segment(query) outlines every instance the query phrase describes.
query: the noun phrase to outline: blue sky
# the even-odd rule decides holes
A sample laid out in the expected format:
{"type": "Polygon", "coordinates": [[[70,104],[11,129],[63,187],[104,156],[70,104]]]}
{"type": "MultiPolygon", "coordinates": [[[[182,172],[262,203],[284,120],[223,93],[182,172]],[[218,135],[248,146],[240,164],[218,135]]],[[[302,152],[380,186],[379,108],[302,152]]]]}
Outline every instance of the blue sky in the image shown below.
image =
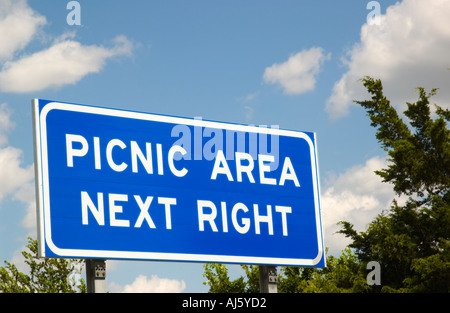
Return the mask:
{"type": "MultiPolygon", "coordinates": [[[[386,166],[385,154],[379,146],[363,109],[353,104],[351,99],[365,99],[367,95],[357,80],[366,75],[382,79],[388,96],[396,107],[403,110],[405,102],[417,99],[414,87],[441,88],[433,101],[444,107],[450,107],[450,60],[450,23],[445,13],[450,11],[450,2],[444,0],[362,1],[233,1],[120,1],[80,0],[81,25],[68,25],[66,18],[70,11],[65,8],[69,1],[35,0],[0,0],[0,259],[23,263],[20,254],[29,235],[36,237],[31,109],[31,98],[38,98],[171,115],[254,125],[276,125],[284,129],[311,131],[317,132],[321,179],[325,242],[331,253],[338,254],[348,242],[335,233],[338,220],[349,220],[360,230],[388,205],[394,197],[390,186],[382,183],[372,172],[386,166]],[[380,13],[376,20],[368,20],[368,15],[376,13],[379,7],[380,13]]],[[[108,290],[116,292],[133,290],[191,292],[205,292],[202,264],[157,262],[126,262],[108,261],[108,290]]],[[[230,268],[234,275],[241,274],[235,265],[230,268]]]]}

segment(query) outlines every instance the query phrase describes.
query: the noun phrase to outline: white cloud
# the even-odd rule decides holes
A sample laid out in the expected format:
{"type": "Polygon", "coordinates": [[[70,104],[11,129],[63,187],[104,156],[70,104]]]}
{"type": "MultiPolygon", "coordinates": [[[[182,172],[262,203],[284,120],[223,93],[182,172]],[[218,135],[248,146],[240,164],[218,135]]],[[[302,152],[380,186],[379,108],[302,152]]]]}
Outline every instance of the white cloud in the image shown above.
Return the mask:
{"type": "Polygon", "coordinates": [[[143,275],[139,275],[132,284],[126,285],[123,287],[121,287],[116,284],[112,284],[113,292],[132,293],[180,293],[184,291],[186,287],[186,282],[173,279],[160,278],[156,275],[152,275],[150,279],[143,275]]]}
{"type": "Polygon", "coordinates": [[[9,146],[2,148],[0,148],[0,201],[7,196],[13,194],[18,191],[21,186],[30,181],[33,177],[33,166],[23,167],[21,163],[22,163],[22,150],[9,146]]]}
{"type": "Polygon", "coordinates": [[[47,49],[22,58],[16,61],[6,62],[0,75],[0,87],[2,91],[21,93],[38,91],[51,87],[58,87],[69,84],[74,84],[90,73],[98,73],[103,67],[107,59],[115,56],[131,54],[132,48],[131,42],[125,36],[118,36],[114,41],[115,45],[110,48],[95,45],[85,46],[76,41],[63,38],[65,40],[55,42],[54,45],[47,49]]]}
{"type": "Polygon", "coordinates": [[[11,112],[6,103],[0,104],[0,202],[7,196],[13,194],[18,191],[18,189],[33,178],[33,166],[23,167],[21,166],[23,153],[21,150],[8,145],[7,133],[14,127],[14,123],[10,120],[11,112]]]}
{"type": "Polygon", "coordinates": [[[263,78],[266,83],[277,84],[282,86],[286,94],[300,94],[315,89],[316,77],[319,72],[323,62],[330,58],[330,54],[324,55],[322,47],[314,47],[308,50],[303,50],[295,54],[290,56],[286,62],[279,64],[275,64],[265,69],[263,78]]]}
{"type": "Polygon", "coordinates": [[[28,166],[30,167],[25,168],[30,176],[28,180],[24,182],[21,186],[17,188],[14,194],[14,199],[22,202],[26,206],[25,208],[26,210],[25,215],[22,221],[22,226],[27,229],[28,233],[33,237],[34,237],[37,231],[37,227],[36,220],[37,222],[36,209],[36,205],[35,190],[33,165],[28,166]]]}
{"type": "Polygon", "coordinates": [[[1,40],[0,49],[0,90],[4,92],[23,93],[39,91],[47,88],[63,86],[76,83],[88,74],[97,73],[102,70],[107,60],[120,55],[131,55],[133,44],[124,36],[117,36],[112,47],[106,47],[95,45],[84,45],[74,40],[74,32],[64,34],[53,42],[51,46],[33,53],[23,50],[38,35],[41,27],[47,23],[46,18],[33,10],[29,7],[26,0],[0,0],[0,36],[1,40]]]}
{"type": "Polygon", "coordinates": [[[24,48],[32,39],[33,35],[38,31],[39,27],[46,24],[46,18],[35,12],[30,8],[25,0],[0,0],[0,36],[1,40],[0,49],[0,60],[9,59],[13,57],[14,53],[24,48]]]}
{"type": "Polygon", "coordinates": [[[443,107],[449,107],[450,101],[450,89],[447,88],[450,83],[450,60],[448,56],[450,49],[450,20],[447,15],[450,10],[450,1],[446,0],[423,1],[419,0],[404,0],[386,9],[386,14],[380,16],[380,25],[363,25],[361,29],[360,42],[353,47],[349,53],[349,58],[344,61],[349,69],[334,86],[333,91],[326,104],[326,110],[331,118],[335,119],[347,115],[351,106],[355,105],[352,100],[362,100],[367,99],[367,93],[359,80],[365,76],[371,76],[382,80],[386,97],[403,111],[406,107],[405,103],[417,100],[417,95],[414,91],[416,87],[423,87],[429,90],[433,88],[440,88],[437,96],[432,100],[443,107]]]}
{"type": "Polygon", "coordinates": [[[0,207],[2,202],[5,198],[10,196],[14,199],[26,204],[27,213],[22,223],[30,232],[34,231],[36,228],[34,189],[34,170],[33,165],[23,166],[23,162],[22,158],[23,154],[22,150],[16,148],[8,145],[7,133],[15,126],[11,119],[11,112],[6,103],[3,103],[0,107],[0,207]]]}
{"type": "Polygon", "coordinates": [[[8,140],[7,137],[7,133],[14,127],[14,123],[10,120],[11,115],[11,111],[9,109],[7,104],[5,103],[4,103],[0,105],[0,147],[3,145],[7,144],[8,140]]]}
{"type": "MultiPolygon", "coordinates": [[[[330,253],[339,253],[350,241],[339,234],[334,233],[341,229],[336,224],[340,221],[346,221],[352,223],[357,231],[361,231],[365,230],[367,225],[381,212],[390,208],[392,201],[396,196],[390,184],[382,182],[382,179],[373,172],[387,167],[385,159],[378,157],[374,157],[366,161],[365,165],[358,165],[351,168],[336,177],[332,177],[321,192],[321,203],[325,236],[325,245],[330,248],[330,253]]],[[[401,203],[402,199],[397,199],[401,203]]]]}
{"type": "Polygon", "coordinates": [[[251,93],[240,99],[243,103],[251,102],[251,101],[255,100],[259,93],[260,92],[253,92],[255,93],[251,93]]]}
{"type": "Polygon", "coordinates": [[[245,114],[245,119],[247,123],[250,123],[253,119],[255,113],[255,109],[251,106],[247,105],[244,106],[245,114]]]}

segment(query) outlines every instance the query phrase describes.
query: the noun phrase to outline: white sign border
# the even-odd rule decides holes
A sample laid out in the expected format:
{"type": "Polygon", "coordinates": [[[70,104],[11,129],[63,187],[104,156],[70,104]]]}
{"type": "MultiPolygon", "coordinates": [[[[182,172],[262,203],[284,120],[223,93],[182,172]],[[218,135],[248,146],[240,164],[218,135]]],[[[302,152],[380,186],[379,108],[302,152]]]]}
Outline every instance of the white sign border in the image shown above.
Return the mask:
{"type": "Polygon", "coordinates": [[[60,257],[77,258],[93,258],[139,260],[172,261],[203,262],[250,264],[305,266],[316,266],[324,256],[322,227],[321,223],[322,219],[320,207],[317,154],[317,150],[310,138],[305,133],[301,132],[227,123],[191,119],[138,112],[105,108],[61,102],[48,102],[39,114],[39,99],[32,99],[33,119],[35,166],[35,174],[39,252],[39,257],[45,257],[45,245],[46,243],[52,252],[60,257]],[[156,121],[174,124],[180,124],[237,131],[253,132],[301,138],[307,141],[310,148],[310,157],[312,164],[312,170],[316,223],[318,254],[314,259],[307,259],[237,256],[198,254],[141,252],[125,251],[99,250],[61,249],[52,242],[51,234],[48,161],[47,148],[47,131],[46,118],[49,112],[56,109],[61,110],[79,112],[152,121],[156,121]]]}

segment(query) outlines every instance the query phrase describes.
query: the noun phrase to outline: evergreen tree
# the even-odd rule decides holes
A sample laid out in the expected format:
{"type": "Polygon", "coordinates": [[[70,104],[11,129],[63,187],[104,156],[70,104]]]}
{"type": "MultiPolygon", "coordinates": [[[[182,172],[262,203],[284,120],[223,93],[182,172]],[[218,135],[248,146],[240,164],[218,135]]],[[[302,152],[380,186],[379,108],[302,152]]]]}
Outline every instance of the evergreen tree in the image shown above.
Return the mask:
{"type": "Polygon", "coordinates": [[[386,168],[376,172],[386,182],[392,183],[397,194],[409,196],[405,206],[401,206],[394,200],[391,209],[376,217],[365,232],[357,233],[349,222],[342,222],[342,233],[354,241],[349,246],[354,249],[361,262],[378,261],[382,266],[383,287],[380,291],[411,292],[450,292],[450,138],[450,132],[447,127],[450,117],[450,112],[434,104],[436,113],[432,114],[429,99],[437,92],[434,88],[428,95],[423,88],[418,88],[419,98],[416,103],[408,103],[408,109],[403,113],[410,120],[410,125],[405,124],[384,95],[381,81],[366,76],[362,82],[372,96],[371,100],[355,101],[366,109],[371,120],[371,125],[377,128],[376,137],[389,156],[390,165],[386,168]]]}
{"type": "MultiPolygon", "coordinates": [[[[327,257],[327,268],[280,267],[278,292],[450,292],[450,133],[447,124],[450,120],[450,111],[434,104],[434,113],[429,99],[436,94],[436,88],[427,94],[423,88],[417,88],[420,97],[416,103],[407,103],[408,107],[404,114],[409,121],[409,125],[405,124],[395,109],[384,95],[381,81],[365,76],[362,81],[371,96],[371,100],[354,101],[366,109],[372,126],[377,128],[376,137],[384,150],[388,153],[390,166],[375,172],[386,182],[392,183],[394,191],[399,195],[406,195],[409,199],[403,207],[393,200],[391,207],[386,209],[373,220],[365,231],[358,233],[349,222],[341,221],[342,228],[339,232],[353,240],[338,258],[331,256],[327,257]],[[369,286],[366,280],[367,271],[366,266],[370,261],[377,261],[381,267],[381,285],[369,286]]],[[[241,277],[234,281],[230,281],[225,265],[206,265],[208,282],[211,292],[229,292],[223,288],[222,279],[226,282],[225,286],[240,286],[234,292],[245,292],[256,289],[257,267],[245,267],[247,278],[241,277]],[[213,268],[221,270],[214,273],[213,268]]]]}

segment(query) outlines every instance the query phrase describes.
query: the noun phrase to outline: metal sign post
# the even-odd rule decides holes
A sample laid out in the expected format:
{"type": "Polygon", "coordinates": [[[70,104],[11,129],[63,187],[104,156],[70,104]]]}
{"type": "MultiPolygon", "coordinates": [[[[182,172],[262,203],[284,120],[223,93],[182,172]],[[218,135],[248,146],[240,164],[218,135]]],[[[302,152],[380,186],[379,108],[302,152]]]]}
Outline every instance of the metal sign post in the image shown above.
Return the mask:
{"type": "Polygon", "coordinates": [[[106,293],[106,261],[101,259],[86,259],[86,277],[87,293],[106,293]]]}
{"type": "Polygon", "coordinates": [[[259,265],[260,292],[263,293],[277,293],[277,271],[276,266],[263,265],[259,265]]]}

